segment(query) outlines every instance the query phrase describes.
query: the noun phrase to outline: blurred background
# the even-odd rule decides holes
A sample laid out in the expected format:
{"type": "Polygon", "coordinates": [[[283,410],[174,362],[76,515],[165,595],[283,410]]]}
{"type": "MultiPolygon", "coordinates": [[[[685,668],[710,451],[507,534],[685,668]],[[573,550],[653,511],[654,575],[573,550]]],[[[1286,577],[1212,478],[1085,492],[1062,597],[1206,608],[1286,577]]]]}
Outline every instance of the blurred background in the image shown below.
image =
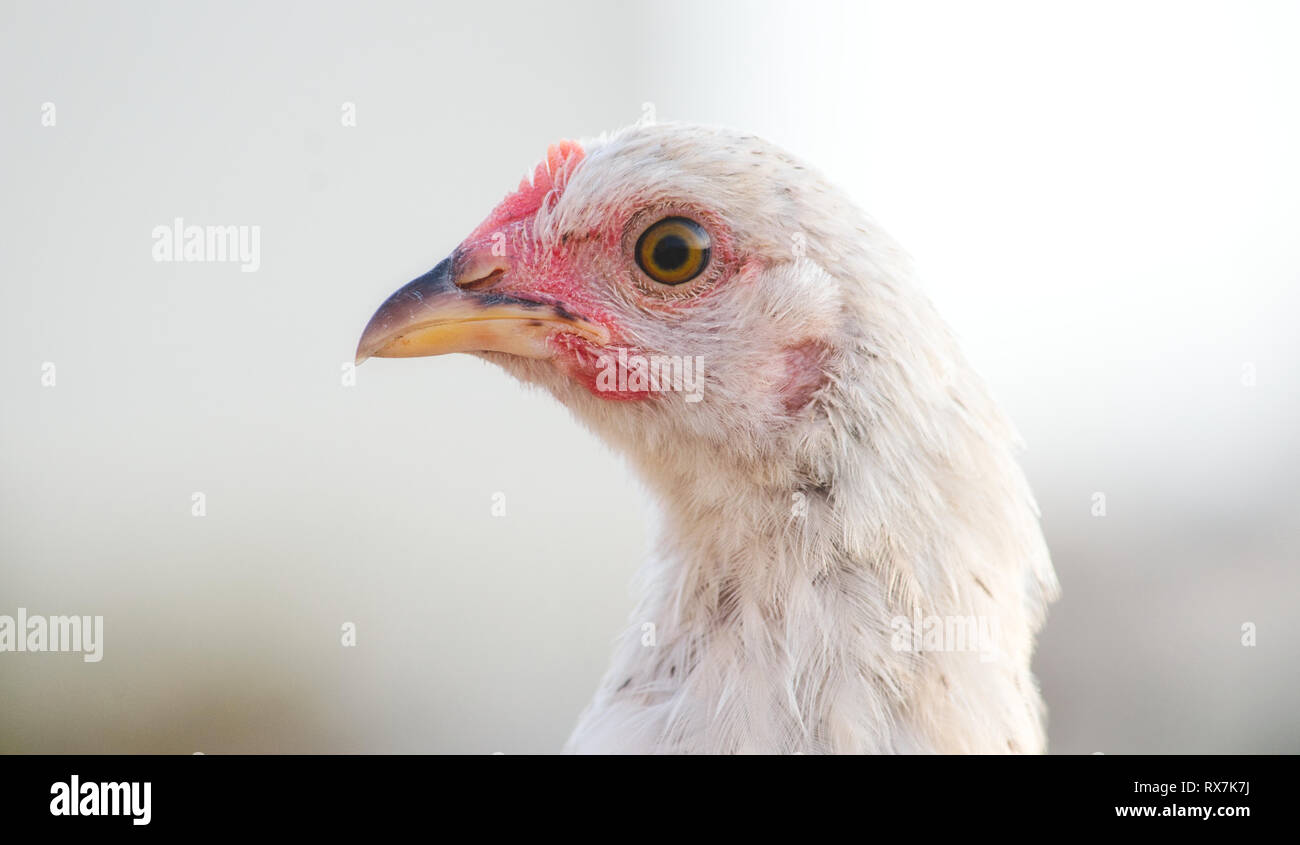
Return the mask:
{"type": "Polygon", "coordinates": [[[649,500],[622,463],[553,401],[470,356],[369,363],[347,387],[341,370],[377,303],[449,252],[557,139],[610,131],[644,116],[739,126],[786,146],[848,189],[915,257],[931,294],[1018,425],[1064,591],[1041,637],[1036,666],[1049,705],[1052,752],[1299,752],[1300,442],[1300,6],[1292,2],[522,3],[4,3],[0,28],[0,614],[103,615],[104,660],[85,664],[77,654],[0,653],[0,752],[547,752],[559,749],[594,688],[632,605],[628,584],[648,544],[649,500]],[[153,261],[154,226],[186,224],[260,226],[260,267],[153,261]],[[357,647],[341,647],[341,625],[356,625],[357,647]],[[1256,626],[1257,646],[1241,645],[1245,623],[1256,626]],[[194,493],[205,495],[206,516],[192,516],[194,493]]]}

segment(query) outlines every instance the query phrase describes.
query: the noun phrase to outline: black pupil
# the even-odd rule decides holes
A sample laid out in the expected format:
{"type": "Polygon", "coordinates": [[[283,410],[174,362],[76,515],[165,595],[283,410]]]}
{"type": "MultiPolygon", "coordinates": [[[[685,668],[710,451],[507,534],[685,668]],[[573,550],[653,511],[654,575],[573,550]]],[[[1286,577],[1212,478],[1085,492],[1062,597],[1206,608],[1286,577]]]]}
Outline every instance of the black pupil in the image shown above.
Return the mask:
{"type": "Polygon", "coordinates": [[[665,271],[674,271],[683,267],[689,259],[690,251],[689,246],[682,236],[675,234],[670,234],[661,238],[655,245],[653,251],[653,264],[665,271]]]}

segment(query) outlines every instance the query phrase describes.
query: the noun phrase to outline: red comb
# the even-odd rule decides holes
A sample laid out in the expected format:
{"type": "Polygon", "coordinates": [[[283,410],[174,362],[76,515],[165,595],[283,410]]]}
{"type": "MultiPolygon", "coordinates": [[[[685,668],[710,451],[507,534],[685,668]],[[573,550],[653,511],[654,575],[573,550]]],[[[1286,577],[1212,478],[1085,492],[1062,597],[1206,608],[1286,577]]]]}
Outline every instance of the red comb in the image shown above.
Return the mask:
{"type": "Polygon", "coordinates": [[[549,146],[544,160],[537,165],[531,180],[524,178],[515,191],[504,198],[481,225],[472,233],[471,238],[493,231],[512,221],[531,215],[540,209],[548,194],[555,190],[557,194],[562,190],[568,177],[584,155],[584,150],[578,143],[570,140],[564,140],[549,146]]]}

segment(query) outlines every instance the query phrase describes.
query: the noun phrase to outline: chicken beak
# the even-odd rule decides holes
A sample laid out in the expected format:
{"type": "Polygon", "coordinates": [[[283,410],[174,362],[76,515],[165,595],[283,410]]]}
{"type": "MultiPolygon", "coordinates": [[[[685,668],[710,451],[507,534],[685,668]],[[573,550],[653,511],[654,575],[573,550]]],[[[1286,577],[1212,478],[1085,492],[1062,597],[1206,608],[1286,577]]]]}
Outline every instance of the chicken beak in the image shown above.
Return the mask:
{"type": "Polygon", "coordinates": [[[359,342],[355,358],[357,365],[372,357],[398,358],[432,356],[460,352],[501,352],[527,358],[546,359],[554,354],[547,340],[558,333],[573,333],[600,344],[608,343],[609,335],[605,329],[571,314],[561,306],[532,301],[499,293],[470,291],[459,287],[453,271],[455,261],[450,257],[390,296],[371,317],[359,342]]]}

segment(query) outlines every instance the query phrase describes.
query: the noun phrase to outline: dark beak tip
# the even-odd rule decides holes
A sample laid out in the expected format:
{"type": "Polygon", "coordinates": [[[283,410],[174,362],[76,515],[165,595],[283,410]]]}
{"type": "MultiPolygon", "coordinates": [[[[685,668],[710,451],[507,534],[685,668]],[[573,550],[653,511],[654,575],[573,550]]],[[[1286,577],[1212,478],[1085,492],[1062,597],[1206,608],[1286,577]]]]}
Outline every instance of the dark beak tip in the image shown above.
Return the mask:
{"type": "Polygon", "coordinates": [[[441,261],[430,271],[408,283],[392,294],[383,302],[371,317],[363,331],[354,358],[354,366],[358,366],[374,356],[379,347],[374,341],[378,337],[388,332],[390,326],[401,325],[424,306],[427,298],[457,292],[451,276],[455,254],[441,261]]]}

